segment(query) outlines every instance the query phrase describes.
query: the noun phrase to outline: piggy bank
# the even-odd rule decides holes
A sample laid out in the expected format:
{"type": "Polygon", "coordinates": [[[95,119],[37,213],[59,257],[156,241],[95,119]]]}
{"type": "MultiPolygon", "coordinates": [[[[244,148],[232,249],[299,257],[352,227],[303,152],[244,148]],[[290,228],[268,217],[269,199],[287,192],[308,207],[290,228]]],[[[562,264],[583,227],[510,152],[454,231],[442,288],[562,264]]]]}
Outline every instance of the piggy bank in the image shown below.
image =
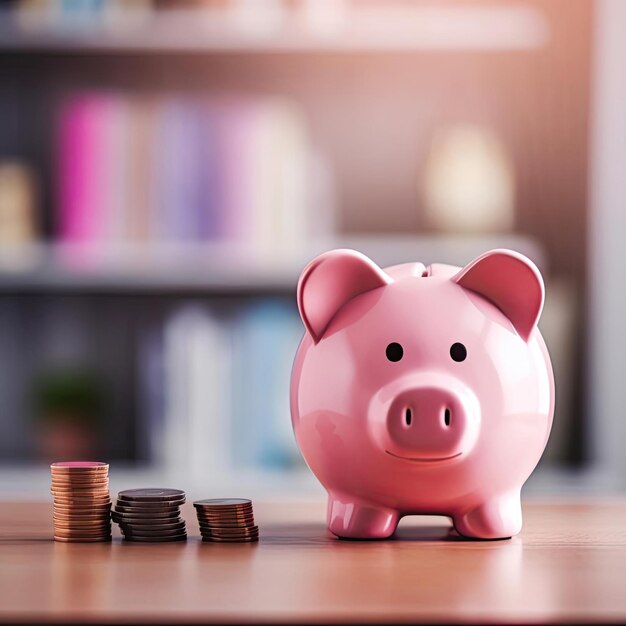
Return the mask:
{"type": "Polygon", "coordinates": [[[317,257],[302,271],[297,290],[298,307],[306,329],[293,364],[290,399],[293,428],[299,448],[310,468],[328,492],[327,525],[332,534],[342,538],[386,538],[393,534],[402,516],[420,514],[450,516],[457,532],[466,537],[487,539],[508,538],[520,532],[522,525],[520,490],[542,455],[550,433],[554,406],[554,383],[549,355],[537,325],[545,298],[541,274],[530,260],[513,251],[501,249],[487,252],[462,268],[441,264],[406,263],[382,269],[364,255],[352,250],[334,250],[317,257]]]}

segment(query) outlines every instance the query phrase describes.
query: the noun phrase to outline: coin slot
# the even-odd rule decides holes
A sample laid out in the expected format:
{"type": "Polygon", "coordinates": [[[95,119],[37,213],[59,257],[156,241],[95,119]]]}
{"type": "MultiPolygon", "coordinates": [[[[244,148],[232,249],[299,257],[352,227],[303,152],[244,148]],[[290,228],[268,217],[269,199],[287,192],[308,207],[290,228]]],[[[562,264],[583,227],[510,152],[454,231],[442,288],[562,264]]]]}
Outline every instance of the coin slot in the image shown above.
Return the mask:
{"type": "Polygon", "coordinates": [[[407,427],[410,427],[412,422],[412,413],[411,409],[407,407],[405,411],[405,422],[407,427]]]}
{"type": "Polygon", "coordinates": [[[444,414],[444,423],[446,427],[449,427],[451,422],[451,413],[449,408],[446,408],[444,414]]]}

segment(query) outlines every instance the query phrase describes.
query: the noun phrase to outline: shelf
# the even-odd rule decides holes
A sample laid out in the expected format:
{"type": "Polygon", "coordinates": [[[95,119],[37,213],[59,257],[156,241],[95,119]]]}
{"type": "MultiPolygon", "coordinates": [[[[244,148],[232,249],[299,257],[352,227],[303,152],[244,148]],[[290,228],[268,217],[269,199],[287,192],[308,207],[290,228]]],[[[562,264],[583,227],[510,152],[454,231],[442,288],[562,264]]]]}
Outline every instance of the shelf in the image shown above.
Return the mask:
{"type": "Polygon", "coordinates": [[[377,237],[355,236],[311,243],[296,254],[285,257],[252,254],[248,247],[219,244],[185,245],[127,245],[98,249],[55,244],[31,246],[14,253],[3,251],[0,255],[0,293],[86,293],[139,294],[162,293],[239,294],[293,294],[301,271],[308,261],[324,251],[335,248],[351,248],[361,251],[383,267],[411,261],[440,262],[463,265],[487,250],[501,247],[513,249],[530,256],[545,273],[543,254],[534,242],[526,238],[508,234],[476,237],[455,237],[447,236],[419,237],[390,235],[377,237]]]}
{"type": "Polygon", "coordinates": [[[302,10],[283,10],[279,4],[261,9],[244,2],[227,10],[190,10],[126,11],[87,15],[60,16],[51,11],[26,9],[0,12],[0,49],[6,51],[36,53],[40,52],[151,53],[178,52],[292,53],[323,52],[405,52],[462,50],[467,51],[530,50],[543,47],[549,39],[549,28],[544,16],[533,7],[513,4],[500,6],[413,6],[393,1],[383,6],[353,5],[341,2],[310,3],[302,10]]]}

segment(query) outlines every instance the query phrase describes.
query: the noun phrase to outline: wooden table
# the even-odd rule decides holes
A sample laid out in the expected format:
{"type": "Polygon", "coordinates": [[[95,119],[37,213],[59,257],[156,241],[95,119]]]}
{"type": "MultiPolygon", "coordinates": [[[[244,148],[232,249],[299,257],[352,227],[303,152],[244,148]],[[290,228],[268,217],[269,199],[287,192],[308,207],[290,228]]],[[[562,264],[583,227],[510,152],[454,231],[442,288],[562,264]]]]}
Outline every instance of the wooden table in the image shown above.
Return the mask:
{"type": "Polygon", "coordinates": [[[262,535],[261,543],[249,545],[200,544],[192,507],[186,505],[184,513],[190,529],[190,539],[184,544],[123,544],[117,533],[112,544],[62,544],[51,541],[51,504],[0,504],[0,622],[70,623],[323,622],[521,622],[626,621],[626,501],[590,503],[524,503],[525,531],[513,540],[485,542],[463,540],[454,534],[445,518],[405,518],[394,540],[368,542],[340,541],[326,534],[322,504],[254,505],[262,535]]]}

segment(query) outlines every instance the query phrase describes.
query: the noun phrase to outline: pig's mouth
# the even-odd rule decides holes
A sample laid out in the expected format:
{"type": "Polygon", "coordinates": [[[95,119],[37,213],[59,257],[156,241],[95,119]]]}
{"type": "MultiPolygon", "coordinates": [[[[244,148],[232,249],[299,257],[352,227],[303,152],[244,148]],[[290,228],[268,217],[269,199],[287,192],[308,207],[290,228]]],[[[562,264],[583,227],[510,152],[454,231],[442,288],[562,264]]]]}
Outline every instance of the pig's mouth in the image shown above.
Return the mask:
{"type": "Polygon", "coordinates": [[[385,450],[386,453],[396,458],[409,461],[427,463],[439,462],[453,459],[458,457],[463,453],[461,452],[447,457],[427,458],[405,457],[393,453],[388,450],[385,450]]]}

